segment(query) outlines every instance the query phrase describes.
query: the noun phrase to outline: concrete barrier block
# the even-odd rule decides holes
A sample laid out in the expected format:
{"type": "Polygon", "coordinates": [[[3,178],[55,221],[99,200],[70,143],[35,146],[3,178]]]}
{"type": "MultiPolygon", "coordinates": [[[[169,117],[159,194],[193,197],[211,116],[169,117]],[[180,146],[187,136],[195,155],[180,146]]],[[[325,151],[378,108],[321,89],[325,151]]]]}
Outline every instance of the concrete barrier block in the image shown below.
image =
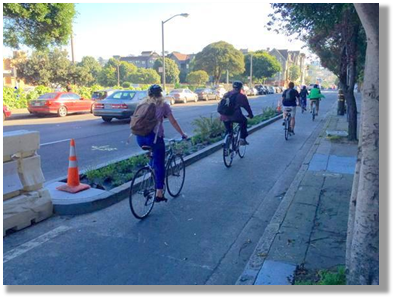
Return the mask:
{"type": "Polygon", "coordinates": [[[39,142],[40,138],[39,136],[39,132],[35,131],[21,130],[16,131],[3,132],[3,161],[9,161],[11,156],[16,154],[21,153],[20,155],[25,155],[29,154],[30,155],[34,154],[37,149],[39,149],[39,142]]]}
{"type": "Polygon", "coordinates": [[[42,188],[45,180],[41,167],[41,160],[39,154],[34,156],[22,159],[18,159],[18,171],[21,181],[23,185],[23,191],[34,191],[42,188]]]}
{"type": "Polygon", "coordinates": [[[53,214],[53,205],[48,190],[44,189],[37,190],[39,191],[26,193],[7,201],[3,202],[3,236],[7,234],[7,232],[23,229],[33,224],[41,221],[49,217],[53,214]]]}
{"type": "Polygon", "coordinates": [[[19,191],[23,189],[23,186],[18,173],[18,165],[17,161],[12,161],[4,163],[3,164],[3,200],[6,200],[10,198],[19,194],[19,191]]]}

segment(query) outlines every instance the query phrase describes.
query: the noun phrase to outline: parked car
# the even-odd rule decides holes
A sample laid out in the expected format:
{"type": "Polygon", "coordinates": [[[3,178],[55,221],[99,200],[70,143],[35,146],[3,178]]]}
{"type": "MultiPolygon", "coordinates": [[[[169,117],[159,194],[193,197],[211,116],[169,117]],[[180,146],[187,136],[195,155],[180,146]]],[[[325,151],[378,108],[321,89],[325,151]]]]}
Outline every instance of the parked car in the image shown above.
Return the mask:
{"type": "Polygon", "coordinates": [[[6,105],[3,104],[3,121],[4,121],[11,116],[11,112],[6,105]]]}
{"type": "Polygon", "coordinates": [[[42,95],[37,99],[30,101],[28,105],[28,111],[33,114],[40,116],[47,114],[56,114],[61,117],[64,117],[71,113],[80,112],[92,112],[94,102],[90,99],[85,99],[75,93],[69,92],[54,92],[52,93],[47,93],[42,95]]]}
{"type": "Polygon", "coordinates": [[[190,90],[188,89],[173,89],[168,95],[174,98],[176,102],[180,102],[187,103],[188,101],[192,101],[197,102],[198,100],[198,95],[190,90]]]}
{"type": "Polygon", "coordinates": [[[174,105],[175,103],[176,102],[174,97],[166,93],[168,92],[164,91],[163,90],[162,95],[165,99],[165,103],[166,102],[170,105],[174,105]]]}
{"type": "Polygon", "coordinates": [[[222,99],[223,97],[227,92],[227,91],[224,87],[220,85],[221,86],[216,86],[214,89],[219,99],[222,99]]]}
{"type": "Polygon", "coordinates": [[[261,84],[257,85],[255,85],[256,90],[257,88],[258,95],[265,95],[267,92],[263,85],[261,84]]]}
{"type": "Polygon", "coordinates": [[[140,101],[148,96],[148,91],[122,90],[116,90],[113,94],[109,96],[105,99],[98,102],[94,104],[93,114],[96,116],[102,117],[103,121],[107,122],[111,122],[112,118],[121,119],[126,119],[130,118],[133,114],[137,106],[140,101]]]}
{"type": "Polygon", "coordinates": [[[251,96],[255,96],[258,95],[258,91],[255,87],[251,87],[253,88],[250,88],[250,94],[251,96]]]}
{"type": "Polygon", "coordinates": [[[194,91],[198,96],[198,99],[207,101],[210,100],[219,100],[220,97],[219,96],[216,92],[216,91],[210,88],[199,88],[194,91]]]}
{"type": "Polygon", "coordinates": [[[272,86],[268,86],[269,93],[272,94],[276,93],[276,91],[274,87],[272,86]]]}
{"type": "Polygon", "coordinates": [[[116,90],[111,89],[107,89],[105,90],[101,90],[93,92],[92,95],[91,99],[94,101],[100,101],[113,94],[116,90]]]}

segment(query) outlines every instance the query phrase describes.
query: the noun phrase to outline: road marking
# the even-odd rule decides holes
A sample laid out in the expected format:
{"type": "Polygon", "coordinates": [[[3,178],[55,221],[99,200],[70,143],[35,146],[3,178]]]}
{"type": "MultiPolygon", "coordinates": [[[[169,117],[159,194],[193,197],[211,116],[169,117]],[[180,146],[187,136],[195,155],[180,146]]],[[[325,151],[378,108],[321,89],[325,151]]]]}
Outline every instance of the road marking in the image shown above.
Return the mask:
{"type": "Polygon", "coordinates": [[[70,139],[66,139],[62,140],[56,141],[45,143],[39,145],[42,146],[58,143],[72,140],[70,139]]]}
{"type": "Polygon", "coordinates": [[[48,241],[56,237],[62,233],[70,229],[71,229],[71,227],[63,226],[59,226],[53,230],[38,237],[28,242],[23,244],[12,250],[8,252],[3,255],[3,264],[29,251],[34,248],[39,246],[48,241]]]}

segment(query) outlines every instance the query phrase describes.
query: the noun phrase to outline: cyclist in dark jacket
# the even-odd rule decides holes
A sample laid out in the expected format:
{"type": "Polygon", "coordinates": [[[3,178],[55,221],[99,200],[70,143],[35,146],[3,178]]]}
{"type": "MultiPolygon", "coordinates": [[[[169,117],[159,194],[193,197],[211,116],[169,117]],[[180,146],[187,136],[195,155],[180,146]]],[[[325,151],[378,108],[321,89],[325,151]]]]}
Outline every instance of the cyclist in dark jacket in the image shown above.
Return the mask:
{"type": "Polygon", "coordinates": [[[243,83],[239,81],[235,81],[232,86],[233,86],[233,90],[225,94],[224,97],[230,97],[235,94],[238,94],[236,98],[235,109],[234,114],[230,116],[224,115],[220,115],[220,120],[224,122],[225,127],[228,133],[232,132],[232,123],[235,122],[240,124],[240,145],[246,145],[250,144],[245,140],[248,135],[247,128],[247,118],[243,114],[241,108],[246,110],[250,119],[254,117],[246,95],[242,91],[243,83]]]}
{"type": "Polygon", "coordinates": [[[300,105],[302,109],[306,111],[307,101],[307,97],[309,93],[305,85],[304,85],[301,91],[300,92],[300,99],[301,101],[300,105]]]}

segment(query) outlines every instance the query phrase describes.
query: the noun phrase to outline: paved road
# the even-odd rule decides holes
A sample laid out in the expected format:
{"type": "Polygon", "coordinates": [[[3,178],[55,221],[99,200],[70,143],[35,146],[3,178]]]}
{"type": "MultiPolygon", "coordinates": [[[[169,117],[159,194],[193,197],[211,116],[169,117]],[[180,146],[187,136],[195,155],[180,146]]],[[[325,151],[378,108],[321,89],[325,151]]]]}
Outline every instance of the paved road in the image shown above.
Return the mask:
{"type": "Polygon", "coordinates": [[[219,151],[187,168],[186,184],[180,196],[166,203],[157,204],[148,218],[139,222],[133,217],[125,200],[101,211],[76,217],[55,217],[6,237],[3,241],[4,260],[3,267],[3,281],[5,285],[22,284],[99,285],[168,284],[172,285],[217,284],[221,285],[234,284],[243,270],[258,241],[303,162],[304,158],[323,126],[323,116],[336,101],[336,93],[329,94],[323,103],[321,113],[316,121],[312,122],[309,114],[297,115],[296,136],[285,142],[280,120],[249,136],[250,144],[244,159],[236,159],[230,169],[225,168],[222,161],[222,153],[219,151]]]}
{"type": "MultiPolygon", "coordinates": [[[[47,181],[66,176],[68,164],[69,146],[69,138],[75,138],[80,170],[96,168],[98,165],[132,155],[140,150],[134,139],[130,144],[125,144],[130,132],[128,120],[115,120],[110,123],[105,123],[101,119],[90,114],[79,114],[61,118],[54,116],[39,118],[27,115],[25,119],[8,119],[4,124],[3,131],[8,131],[25,129],[40,131],[41,147],[38,152],[41,156],[42,168],[47,181]]],[[[200,116],[208,117],[212,114],[217,117],[217,101],[173,105],[173,112],[184,131],[191,135],[193,134],[193,128],[192,121],[200,116]]],[[[279,94],[251,98],[250,103],[255,114],[261,113],[263,107],[276,106],[277,100],[280,95],[279,94]]],[[[167,120],[164,124],[167,137],[179,137],[177,133],[167,120]]]]}

